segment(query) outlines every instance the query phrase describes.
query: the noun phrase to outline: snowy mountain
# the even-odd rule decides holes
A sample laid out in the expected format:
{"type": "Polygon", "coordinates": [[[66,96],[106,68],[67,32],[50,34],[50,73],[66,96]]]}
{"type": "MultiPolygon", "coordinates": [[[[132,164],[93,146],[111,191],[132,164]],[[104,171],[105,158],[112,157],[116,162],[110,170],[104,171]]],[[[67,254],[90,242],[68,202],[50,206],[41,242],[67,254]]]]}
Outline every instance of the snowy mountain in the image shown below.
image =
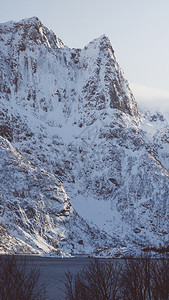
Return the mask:
{"type": "Polygon", "coordinates": [[[99,251],[107,255],[115,248],[121,251],[128,248],[165,245],[168,243],[169,226],[169,198],[168,194],[169,174],[168,138],[169,126],[167,121],[160,115],[153,116],[139,112],[136,102],[122,71],[116,61],[110,41],[105,35],[92,41],[83,49],[70,49],[50,30],[41,23],[37,17],[14,22],[0,24],[0,91],[1,179],[0,183],[1,195],[1,211],[0,222],[2,234],[1,247],[2,251],[17,252],[21,251],[47,253],[54,252],[60,255],[78,253],[95,253],[99,251]]]}

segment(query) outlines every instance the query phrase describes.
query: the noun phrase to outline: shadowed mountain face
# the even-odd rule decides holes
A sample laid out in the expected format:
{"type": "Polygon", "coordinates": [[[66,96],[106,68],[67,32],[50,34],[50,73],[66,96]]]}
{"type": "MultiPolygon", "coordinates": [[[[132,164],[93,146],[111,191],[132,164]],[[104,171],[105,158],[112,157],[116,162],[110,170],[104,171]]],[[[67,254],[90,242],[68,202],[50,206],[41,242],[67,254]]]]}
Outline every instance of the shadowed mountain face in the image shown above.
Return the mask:
{"type": "Polygon", "coordinates": [[[4,232],[8,231],[9,242],[4,251],[20,251],[19,244],[25,243],[26,251],[54,252],[60,255],[64,253],[92,253],[99,249],[107,256],[119,247],[135,247],[164,244],[168,241],[169,222],[168,195],[169,173],[166,146],[168,123],[162,118],[157,120],[139,113],[137,105],[120,68],[116,61],[109,39],[104,35],[88,44],[84,49],[70,49],[50,30],[41,24],[38,18],[34,17],[17,23],[11,22],[0,25],[0,55],[1,59],[0,74],[0,131],[2,147],[1,166],[1,211],[0,223],[4,232]],[[7,209],[3,210],[6,204],[7,209]]]}

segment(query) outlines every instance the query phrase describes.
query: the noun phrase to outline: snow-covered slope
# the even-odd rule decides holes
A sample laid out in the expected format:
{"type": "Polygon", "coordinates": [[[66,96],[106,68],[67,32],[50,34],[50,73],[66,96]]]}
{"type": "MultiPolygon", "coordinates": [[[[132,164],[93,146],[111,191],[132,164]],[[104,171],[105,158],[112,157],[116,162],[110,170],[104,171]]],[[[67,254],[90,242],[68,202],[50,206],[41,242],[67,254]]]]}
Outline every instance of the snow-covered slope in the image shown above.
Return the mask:
{"type": "MultiPolygon", "coordinates": [[[[27,159],[34,165],[32,176],[42,168],[49,177],[45,185],[51,195],[53,189],[50,181],[62,182],[63,195],[57,196],[62,206],[67,205],[71,208],[68,215],[64,216],[66,224],[54,220],[52,236],[56,241],[60,241],[55,226],[61,231],[66,231],[67,236],[65,244],[61,243],[59,250],[68,253],[79,252],[78,237],[73,242],[75,250],[70,245],[70,232],[77,237],[80,233],[87,239],[84,223],[92,228],[90,232],[95,235],[95,243],[90,249],[90,234],[85,243],[84,252],[91,252],[100,247],[105,248],[104,242],[114,247],[127,246],[143,246],[164,244],[168,242],[169,224],[168,220],[169,212],[168,194],[169,174],[167,152],[163,143],[164,151],[160,150],[161,138],[156,139],[156,146],[152,139],[152,133],[149,129],[150,119],[142,115],[138,110],[136,102],[119,66],[116,61],[112,47],[108,38],[104,35],[88,44],[84,49],[70,49],[63,44],[52,31],[42,25],[38,18],[34,17],[20,22],[10,22],[0,25],[0,55],[1,59],[0,76],[0,135],[7,140],[27,159]],[[71,201],[65,199],[67,193],[71,201]],[[73,221],[78,212],[78,220],[73,221]]],[[[39,242],[36,226],[45,231],[45,225],[40,217],[33,231],[27,229],[29,237],[26,241],[26,245],[36,249],[39,242]]],[[[30,207],[35,207],[38,215],[41,211],[38,200],[39,195],[43,193],[44,186],[37,181],[36,190],[32,199],[30,195],[26,196],[30,207]]],[[[46,207],[53,204],[50,194],[46,200],[44,215],[54,218],[46,207]]],[[[13,227],[15,223],[9,211],[2,219],[2,225],[5,219],[13,227]]],[[[6,177],[10,183],[18,170],[13,166],[11,171],[6,177]]],[[[49,249],[52,245],[48,236],[43,235],[43,242],[49,249]]],[[[13,238],[18,237],[23,241],[21,231],[17,233],[16,225],[12,234],[13,238]]],[[[2,194],[3,199],[8,199],[11,192],[8,186],[2,194]]],[[[22,186],[27,188],[27,178],[23,177],[22,186]]],[[[18,193],[16,201],[22,202],[22,197],[18,193]]],[[[2,176],[8,166],[7,162],[2,172],[2,176]]],[[[11,156],[6,160],[11,164],[11,156]]],[[[32,218],[36,224],[36,214],[32,218]]],[[[15,188],[21,190],[18,186],[16,181],[15,188]]],[[[23,221],[20,214],[19,221],[23,221]]],[[[22,233],[26,229],[22,226],[22,233]]],[[[2,180],[0,184],[4,188],[2,180]]],[[[55,211],[60,209],[56,206],[55,211]]]]}
{"type": "Polygon", "coordinates": [[[40,168],[33,165],[27,160],[5,139],[0,137],[0,166],[1,170],[0,175],[1,188],[0,203],[0,228],[1,232],[0,243],[0,250],[3,252],[42,253],[49,253],[53,252],[56,255],[68,255],[74,253],[86,253],[96,251],[99,246],[102,247],[110,246],[110,237],[109,239],[95,227],[89,227],[87,223],[81,218],[72,207],[70,200],[65,191],[60,181],[55,176],[40,168]]]}

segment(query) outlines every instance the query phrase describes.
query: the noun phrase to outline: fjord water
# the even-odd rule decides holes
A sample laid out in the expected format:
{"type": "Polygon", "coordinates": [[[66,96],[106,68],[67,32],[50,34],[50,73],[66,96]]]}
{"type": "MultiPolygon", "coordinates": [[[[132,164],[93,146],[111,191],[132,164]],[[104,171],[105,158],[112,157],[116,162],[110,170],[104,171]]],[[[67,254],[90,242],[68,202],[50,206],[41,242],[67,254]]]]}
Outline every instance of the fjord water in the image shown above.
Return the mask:
{"type": "MultiPolygon", "coordinates": [[[[73,275],[74,274],[80,270],[83,266],[89,263],[92,259],[92,258],[85,257],[81,256],[72,258],[56,258],[42,257],[30,255],[26,256],[26,263],[28,267],[28,268],[35,267],[40,268],[40,274],[41,272],[40,281],[42,283],[47,283],[47,290],[46,288],[47,296],[46,300],[61,300],[65,299],[65,271],[66,273],[69,269],[73,275]]],[[[25,256],[20,256],[18,255],[17,257],[19,263],[23,258],[25,256]]]]}

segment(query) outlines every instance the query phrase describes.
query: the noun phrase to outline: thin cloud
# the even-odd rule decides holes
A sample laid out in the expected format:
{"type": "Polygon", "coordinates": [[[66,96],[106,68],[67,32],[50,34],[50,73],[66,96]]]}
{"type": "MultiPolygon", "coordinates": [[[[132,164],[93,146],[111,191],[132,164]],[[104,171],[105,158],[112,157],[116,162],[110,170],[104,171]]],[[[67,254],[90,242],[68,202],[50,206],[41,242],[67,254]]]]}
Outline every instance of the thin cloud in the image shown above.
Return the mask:
{"type": "Polygon", "coordinates": [[[142,85],[134,83],[130,83],[130,86],[133,93],[137,102],[140,107],[141,108],[155,111],[156,110],[163,112],[169,112],[169,92],[151,87],[150,86],[142,85]]]}

